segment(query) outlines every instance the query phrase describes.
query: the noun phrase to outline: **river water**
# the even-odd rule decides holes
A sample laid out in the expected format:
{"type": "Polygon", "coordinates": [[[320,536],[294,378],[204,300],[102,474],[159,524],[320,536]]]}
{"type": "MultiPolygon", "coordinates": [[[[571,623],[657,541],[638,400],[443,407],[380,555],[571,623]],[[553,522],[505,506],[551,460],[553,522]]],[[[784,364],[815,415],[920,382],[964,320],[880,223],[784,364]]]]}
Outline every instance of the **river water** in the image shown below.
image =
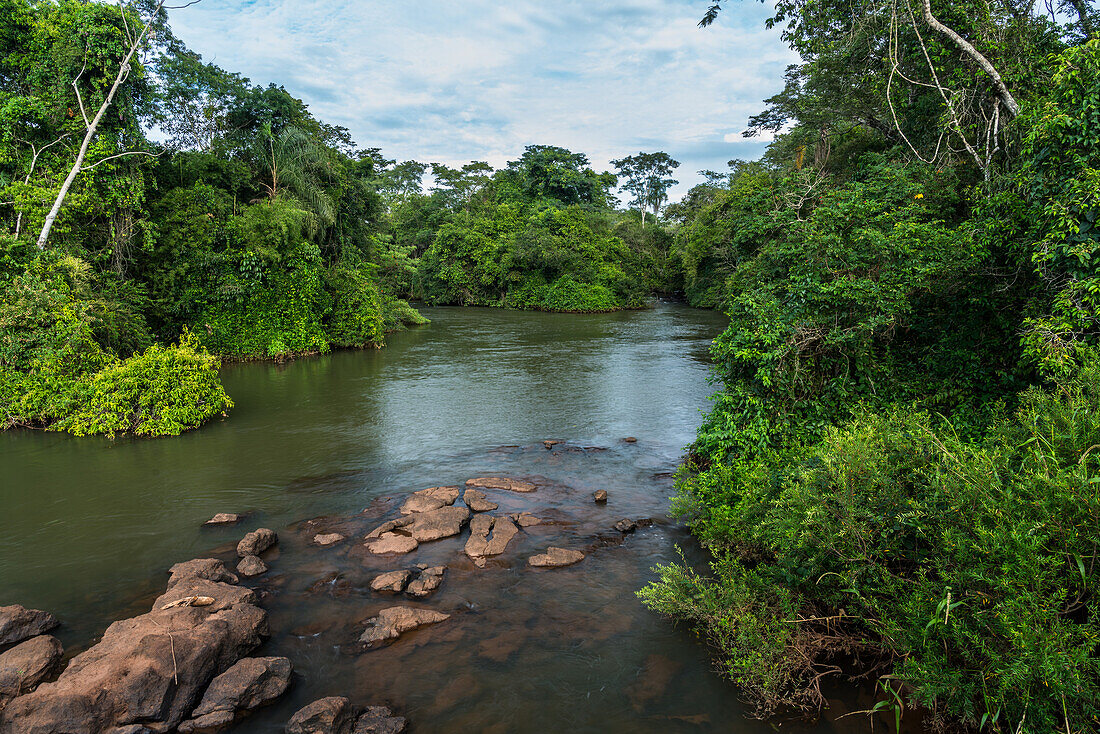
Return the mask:
{"type": "MultiPolygon", "coordinates": [[[[238,364],[223,369],[223,382],[236,404],[229,418],[173,439],[113,441],[26,431],[0,433],[0,601],[51,610],[64,622],[58,633],[70,655],[88,647],[112,620],[146,611],[174,562],[211,555],[235,563],[234,544],[247,531],[264,525],[280,533],[280,545],[264,557],[271,570],[253,582],[271,616],[272,639],[256,654],[289,656],[297,673],[289,694],[233,731],[278,732],[294,710],[323,695],[345,695],[360,705],[385,703],[410,719],[416,732],[766,732],[776,726],[748,719],[733,686],[715,674],[709,651],[690,634],[642,608],[633,593],[653,577],[651,566],[679,558],[675,546],[693,547],[690,537],[666,516],[674,471],[708,404],[708,346],[726,323],[720,314],[664,304],[651,310],[582,316],[463,308],[427,308],[432,324],[393,335],[383,350],[343,352],[281,364],[238,364]],[[398,559],[370,558],[355,539],[323,550],[309,543],[316,531],[364,532],[392,515],[407,493],[432,486],[457,485],[477,475],[532,478],[540,487],[533,495],[491,494],[504,511],[528,510],[553,522],[525,529],[501,556],[479,570],[462,555],[463,537],[440,540],[398,559]],[[453,614],[449,621],[407,634],[388,647],[364,652],[356,642],[364,621],[385,606],[409,602],[372,593],[367,585],[374,575],[422,562],[450,566],[441,590],[418,605],[453,614]],[[584,562],[561,570],[530,569],[525,560],[552,544],[587,551],[584,562]],[[656,519],[619,543],[611,524],[623,517],[656,519]],[[233,528],[201,528],[215,512],[248,512],[246,521],[233,528]],[[609,491],[606,507],[590,501],[595,489],[609,491]],[[548,451],[544,439],[564,441],[548,451]]],[[[853,716],[838,724],[784,721],[781,728],[802,731],[861,731],[867,719],[853,716]]],[[[834,713],[860,705],[848,691],[834,713]]]]}

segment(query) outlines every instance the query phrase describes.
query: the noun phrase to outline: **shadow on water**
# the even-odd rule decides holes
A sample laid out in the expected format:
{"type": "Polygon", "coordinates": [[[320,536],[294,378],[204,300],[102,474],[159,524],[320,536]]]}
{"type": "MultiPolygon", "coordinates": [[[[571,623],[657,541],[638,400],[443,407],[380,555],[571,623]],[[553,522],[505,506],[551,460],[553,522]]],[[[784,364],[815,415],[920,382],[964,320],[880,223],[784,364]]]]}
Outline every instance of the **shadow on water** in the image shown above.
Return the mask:
{"type": "MultiPolygon", "coordinates": [[[[690,537],[666,517],[673,473],[708,403],[707,344],[725,325],[721,315],[668,305],[649,311],[583,316],[451,308],[428,309],[432,325],[392,336],[384,350],[340,353],[283,364],[231,365],[222,372],[236,407],[229,419],[174,439],[106,441],[24,431],[0,434],[0,601],[50,609],[65,622],[59,634],[71,654],[92,644],[111,620],[143,612],[162,588],[170,564],[203,555],[234,560],[234,544],[244,532],[263,525],[278,530],[281,543],[264,558],[272,570],[254,582],[270,615],[272,637],[260,654],[289,656],[297,674],[288,696],[242,723],[235,732],[278,732],[295,709],[323,695],[347,695],[358,704],[387,703],[410,719],[417,732],[546,732],[865,731],[866,716],[814,723],[748,720],[734,688],[714,673],[708,650],[692,635],[642,608],[633,593],[653,577],[651,566],[678,558],[676,545],[692,546],[690,537]],[[427,543],[405,558],[372,558],[356,540],[396,510],[401,497],[411,491],[487,475],[536,477],[541,487],[531,495],[491,492],[503,511],[530,510],[552,522],[527,528],[481,570],[462,555],[464,536],[427,543]],[[387,647],[365,652],[357,642],[364,620],[393,603],[412,603],[453,614],[446,622],[410,633],[387,647]],[[450,568],[439,592],[420,602],[384,597],[368,589],[373,575],[418,563],[445,564],[450,568]],[[582,549],[589,556],[577,566],[552,570],[529,568],[525,559],[551,545],[582,549]],[[221,510],[249,513],[238,527],[203,529],[200,523],[221,510]],[[610,529],[620,517],[655,518],[655,524],[624,536],[610,529]],[[309,542],[315,533],[333,529],[348,534],[348,541],[323,549],[309,542]],[[605,507],[591,501],[595,489],[607,489],[611,499],[605,507]],[[543,439],[566,441],[546,450],[543,439]]],[[[839,688],[833,713],[871,706],[870,693],[839,688]]]]}

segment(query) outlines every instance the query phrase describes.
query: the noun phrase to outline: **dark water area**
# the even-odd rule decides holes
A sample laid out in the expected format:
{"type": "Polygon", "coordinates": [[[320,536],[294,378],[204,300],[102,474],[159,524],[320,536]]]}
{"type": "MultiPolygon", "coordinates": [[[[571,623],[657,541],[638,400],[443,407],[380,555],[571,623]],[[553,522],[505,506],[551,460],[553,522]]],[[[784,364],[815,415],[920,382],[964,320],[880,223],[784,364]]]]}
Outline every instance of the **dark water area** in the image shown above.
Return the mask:
{"type": "Polygon", "coordinates": [[[410,720],[413,732],[766,732],[869,731],[867,716],[835,717],[873,702],[865,692],[840,688],[830,716],[818,722],[749,720],[733,685],[716,675],[709,651],[691,633],[644,609],[633,593],[653,577],[652,566],[679,559],[677,545],[698,560],[692,539],[667,514],[673,473],[710,402],[708,346],[726,323],[721,315],[669,304],[645,311],[581,316],[455,308],[426,309],[433,324],[391,336],[383,350],[339,353],[282,364],[231,365],[222,371],[225,385],[236,404],[229,418],[175,439],[106,441],[27,431],[0,433],[0,604],[18,603],[51,611],[64,622],[58,635],[72,654],[92,644],[111,621],[147,611],[174,562],[213,555],[235,565],[234,543],[246,532],[263,525],[279,532],[279,546],[263,557],[271,571],[247,584],[260,591],[273,634],[258,655],[286,655],[294,664],[295,679],[286,697],[236,726],[236,732],[278,732],[296,709],[320,696],[343,695],[362,705],[386,703],[410,720]],[[539,485],[531,495],[487,491],[503,512],[528,510],[548,521],[520,532],[505,553],[478,569],[462,552],[466,534],[430,543],[403,557],[372,557],[362,548],[362,536],[396,511],[409,492],[479,476],[523,477],[539,485]],[[397,603],[451,613],[448,621],[406,634],[386,648],[365,651],[357,641],[365,619],[397,603]],[[372,576],[421,563],[448,565],[446,580],[436,595],[415,602],[370,591],[372,576]],[[526,559],[551,545],[585,551],[585,561],[564,569],[531,569],[526,559]],[[216,512],[249,513],[237,527],[206,529],[201,524],[216,512]],[[621,518],[654,518],[654,524],[623,536],[610,528],[621,518]],[[315,532],[343,532],[349,539],[326,549],[310,543],[315,532]],[[596,489],[608,490],[608,505],[591,502],[596,489]],[[546,450],[546,438],[565,442],[546,450]]]}

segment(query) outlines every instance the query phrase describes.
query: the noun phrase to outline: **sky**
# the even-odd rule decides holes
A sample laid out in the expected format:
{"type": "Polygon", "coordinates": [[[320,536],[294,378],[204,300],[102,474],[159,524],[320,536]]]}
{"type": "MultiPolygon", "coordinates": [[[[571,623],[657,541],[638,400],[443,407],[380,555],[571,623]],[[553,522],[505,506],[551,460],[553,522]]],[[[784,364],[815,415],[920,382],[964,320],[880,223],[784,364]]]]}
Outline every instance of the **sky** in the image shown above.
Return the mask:
{"type": "Polygon", "coordinates": [[[483,0],[399,0],[206,0],[171,14],[174,32],[206,60],[250,78],[254,84],[280,83],[325,122],[345,126],[360,147],[380,147],[387,158],[458,165],[481,159],[499,168],[518,157],[529,144],[557,145],[587,154],[596,170],[611,170],[610,160],[641,151],[663,150],[681,162],[673,199],[701,180],[698,169],[724,170],[730,158],[756,159],[767,140],[741,137],[749,117],[763,109],[762,100],[781,90],[783,70],[797,59],[774,31],[763,27],[770,7],[753,0],[727,3],[718,22],[706,30],[696,27],[709,2],[702,0],[513,0],[506,2],[483,0]]]}

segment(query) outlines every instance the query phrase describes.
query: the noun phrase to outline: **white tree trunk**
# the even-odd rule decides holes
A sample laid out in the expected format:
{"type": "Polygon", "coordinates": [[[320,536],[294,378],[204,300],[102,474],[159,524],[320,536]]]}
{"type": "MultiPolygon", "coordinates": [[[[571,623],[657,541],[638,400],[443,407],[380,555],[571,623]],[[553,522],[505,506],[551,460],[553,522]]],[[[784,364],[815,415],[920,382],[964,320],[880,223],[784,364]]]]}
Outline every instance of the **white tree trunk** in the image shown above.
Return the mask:
{"type": "MultiPolygon", "coordinates": [[[[40,250],[45,249],[52,227],[57,218],[69,190],[76,177],[83,169],[83,162],[89,147],[96,134],[98,126],[118,91],[128,76],[131,68],[130,61],[141,45],[164,1],[160,0],[154,10],[153,14],[140,33],[134,40],[129,50],[121,63],[115,80],[94,118],[89,122],[85,116],[86,132],[74,163],[65,179],[50,211],[47,215],[37,241],[37,246],[40,250]]],[[[123,14],[125,14],[125,8],[121,7],[123,14]]],[[[79,102],[79,89],[77,92],[79,102]]],[[[83,115],[83,104],[81,110],[83,115]]]]}

